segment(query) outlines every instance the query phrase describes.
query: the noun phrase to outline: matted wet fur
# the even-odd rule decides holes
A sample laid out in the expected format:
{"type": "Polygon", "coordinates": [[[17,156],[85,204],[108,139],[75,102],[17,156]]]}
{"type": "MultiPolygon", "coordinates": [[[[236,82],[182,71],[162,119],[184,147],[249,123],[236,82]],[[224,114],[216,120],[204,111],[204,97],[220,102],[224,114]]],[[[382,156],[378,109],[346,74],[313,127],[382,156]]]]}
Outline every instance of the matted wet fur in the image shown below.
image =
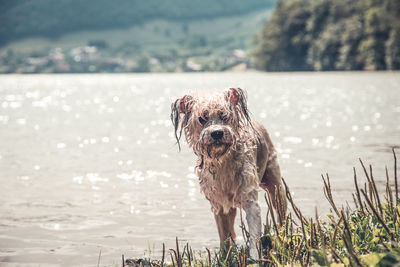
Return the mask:
{"type": "Polygon", "coordinates": [[[260,208],[258,202],[258,191],[259,187],[267,190],[271,197],[275,209],[279,209],[281,215],[286,213],[286,200],[281,183],[281,176],[277,158],[277,153],[265,128],[255,120],[251,120],[248,109],[245,91],[239,88],[231,88],[224,92],[211,94],[201,93],[186,95],[171,104],[171,119],[175,129],[175,135],[180,150],[180,140],[183,132],[187,142],[198,157],[195,171],[199,179],[201,190],[209,201],[216,220],[221,244],[229,239],[231,245],[237,238],[234,229],[234,222],[237,208],[242,208],[245,212],[250,235],[250,255],[256,259],[258,255],[256,245],[261,235],[261,223],[260,208]],[[276,197],[280,199],[281,206],[277,208],[276,197]]]}

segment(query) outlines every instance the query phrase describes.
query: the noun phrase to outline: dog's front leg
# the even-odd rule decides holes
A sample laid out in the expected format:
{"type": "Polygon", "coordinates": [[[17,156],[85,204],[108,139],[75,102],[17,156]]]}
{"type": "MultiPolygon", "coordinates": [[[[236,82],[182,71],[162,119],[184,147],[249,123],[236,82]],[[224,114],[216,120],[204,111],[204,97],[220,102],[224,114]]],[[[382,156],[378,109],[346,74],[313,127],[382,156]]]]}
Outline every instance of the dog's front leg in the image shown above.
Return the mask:
{"type": "Polygon", "coordinates": [[[214,214],[215,219],[217,226],[221,244],[221,248],[225,245],[226,250],[227,249],[235,243],[236,239],[236,235],[234,229],[234,224],[236,213],[236,208],[231,208],[227,214],[224,214],[221,210],[218,214],[214,214]]]}
{"type": "Polygon", "coordinates": [[[261,220],[260,207],[257,200],[253,201],[250,201],[246,202],[243,208],[246,213],[246,219],[248,226],[250,237],[250,256],[255,259],[259,258],[257,247],[259,245],[259,241],[261,236],[261,220]]]}

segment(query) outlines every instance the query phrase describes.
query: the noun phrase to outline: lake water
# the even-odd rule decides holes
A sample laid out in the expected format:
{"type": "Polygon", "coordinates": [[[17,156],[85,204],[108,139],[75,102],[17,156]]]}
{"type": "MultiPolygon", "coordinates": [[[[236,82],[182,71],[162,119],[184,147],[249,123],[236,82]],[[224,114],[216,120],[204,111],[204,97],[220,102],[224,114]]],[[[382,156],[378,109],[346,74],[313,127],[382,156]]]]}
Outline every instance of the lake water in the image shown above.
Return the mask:
{"type": "MultiPolygon", "coordinates": [[[[196,249],[212,248],[218,246],[218,236],[209,204],[200,193],[197,180],[193,173],[195,158],[186,146],[180,153],[173,137],[173,128],[169,119],[171,101],[189,92],[197,90],[221,90],[231,87],[241,87],[248,91],[249,107],[253,117],[266,126],[278,151],[282,171],[300,208],[308,215],[312,216],[316,205],[320,214],[328,213],[328,204],[322,193],[321,173],[330,173],[335,197],[341,204],[350,199],[353,188],[353,165],[361,175],[358,158],[372,164],[379,184],[384,184],[384,166],[388,164],[389,172],[393,173],[393,160],[391,148],[400,146],[400,72],[281,73],[277,74],[251,72],[245,73],[148,74],[40,75],[0,75],[0,266],[51,265],[69,266],[76,265],[95,266],[101,249],[101,265],[120,265],[122,253],[127,257],[159,254],[164,241],[168,249],[174,246],[176,236],[196,249]]],[[[267,207],[260,191],[261,204],[264,215],[267,207]]]]}

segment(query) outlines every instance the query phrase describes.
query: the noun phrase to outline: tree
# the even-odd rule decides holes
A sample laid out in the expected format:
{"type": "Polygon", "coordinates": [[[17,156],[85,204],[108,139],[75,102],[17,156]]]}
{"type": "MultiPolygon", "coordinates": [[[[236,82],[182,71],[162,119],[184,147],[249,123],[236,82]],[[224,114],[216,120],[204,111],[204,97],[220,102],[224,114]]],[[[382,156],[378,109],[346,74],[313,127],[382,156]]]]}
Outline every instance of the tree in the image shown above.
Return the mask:
{"type": "Polygon", "coordinates": [[[288,0],[279,1],[270,20],[266,22],[262,30],[257,36],[255,40],[257,47],[253,54],[256,66],[261,69],[269,71],[314,70],[372,70],[399,69],[400,55],[400,1],[395,0],[288,0]]]}
{"type": "Polygon", "coordinates": [[[387,42],[386,43],[386,62],[387,68],[391,70],[400,69],[400,29],[398,28],[399,29],[394,29],[390,32],[390,36],[387,42]]]}
{"type": "Polygon", "coordinates": [[[306,34],[306,22],[310,15],[309,6],[308,1],[297,0],[287,2],[279,1],[273,14],[270,21],[265,24],[260,34],[255,39],[255,43],[258,47],[253,54],[256,59],[255,63],[258,68],[273,71],[309,70],[310,68],[306,61],[306,54],[309,45],[306,34]]]}

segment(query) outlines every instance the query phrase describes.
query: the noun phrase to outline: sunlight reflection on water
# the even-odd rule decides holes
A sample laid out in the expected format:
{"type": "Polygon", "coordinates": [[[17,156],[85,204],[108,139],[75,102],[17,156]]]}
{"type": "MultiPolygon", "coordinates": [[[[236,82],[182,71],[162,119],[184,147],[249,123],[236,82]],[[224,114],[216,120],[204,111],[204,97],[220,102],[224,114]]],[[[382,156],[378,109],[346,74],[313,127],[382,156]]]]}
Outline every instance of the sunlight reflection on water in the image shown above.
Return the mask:
{"type": "MultiPolygon", "coordinates": [[[[400,145],[400,75],[396,73],[296,73],[292,74],[234,73],[111,75],[19,75],[0,76],[0,177],[2,184],[0,195],[0,233],[1,255],[9,255],[3,250],[6,246],[16,257],[36,253],[47,254],[50,247],[62,255],[60,244],[67,244],[70,255],[86,254],[96,256],[101,245],[104,261],[120,258],[120,254],[141,255],[148,247],[148,242],[155,245],[155,254],[160,249],[162,241],[172,245],[176,236],[188,241],[196,248],[218,245],[216,228],[207,202],[200,193],[194,170],[195,157],[184,144],[179,154],[169,117],[170,103],[188,92],[202,89],[213,90],[239,86],[248,89],[249,106],[254,118],[263,123],[269,131],[279,154],[282,173],[288,182],[300,207],[307,215],[312,215],[316,204],[321,212],[327,212],[328,204],[323,199],[320,173],[330,172],[335,197],[343,202],[351,199],[352,181],[352,167],[357,166],[359,157],[375,165],[378,182],[383,179],[383,167],[392,165],[391,147],[400,145]],[[15,247],[8,247],[9,240],[13,240],[15,247]]],[[[264,214],[267,205],[261,201],[264,214]]]]}

